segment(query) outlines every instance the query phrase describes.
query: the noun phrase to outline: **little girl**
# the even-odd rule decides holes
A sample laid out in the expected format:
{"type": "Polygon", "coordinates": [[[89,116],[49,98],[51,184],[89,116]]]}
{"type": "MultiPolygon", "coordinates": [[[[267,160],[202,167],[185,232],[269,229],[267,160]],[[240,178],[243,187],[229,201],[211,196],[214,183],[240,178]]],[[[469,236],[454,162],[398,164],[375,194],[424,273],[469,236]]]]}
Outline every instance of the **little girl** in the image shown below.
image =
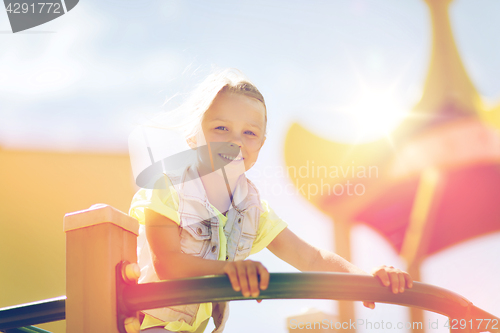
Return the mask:
{"type": "MultiPolygon", "coordinates": [[[[182,126],[189,146],[197,152],[195,162],[188,165],[179,173],[167,173],[156,179],[150,189],[139,189],[132,202],[130,215],[138,219],[141,225],[138,243],[141,283],[206,275],[228,275],[234,291],[241,291],[244,297],[255,297],[268,286],[269,272],[260,262],[245,259],[267,247],[275,255],[301,271],[322,271],[368,274],[334,253],[316,248],[295,235],[260,196],[254,184],[245,177],[245,172],[253,166],[266,139],[267,111],[264,99],[259,90],[236,70],[225,70],[209,76],[195,91],[188,103],[187,118],[191,120],[182,126]]],[[[214,318],[216,332],[222,332],[228,315],[227,303],[204,303],[143,311],[145,316],[142,326],[143,332],[203,332],[210,317],[214,318]]],[[[412,278],[405,272],[391,267],[381,266],[372,272],[385,286],[391,285],[393,293],[403,292],[406,287],[412,288],[412,278]]],[[[374,303],[364,302],[365,307],[374,308],[374,303]]]]}

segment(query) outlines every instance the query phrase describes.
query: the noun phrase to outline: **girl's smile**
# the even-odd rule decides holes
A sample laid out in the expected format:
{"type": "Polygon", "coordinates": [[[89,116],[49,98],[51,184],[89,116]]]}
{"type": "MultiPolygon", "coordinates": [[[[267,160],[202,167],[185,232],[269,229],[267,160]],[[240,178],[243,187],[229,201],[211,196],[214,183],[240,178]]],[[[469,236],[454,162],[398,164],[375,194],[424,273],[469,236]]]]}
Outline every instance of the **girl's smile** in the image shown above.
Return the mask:
{"type": "Polygon", "coordinates": [[[222,158],[226,160],[234,162],[241,161],[243,160],[243,157],[239,155],[237,156],[232,156],[224,154],[219,153],[218,155],[222,158]]]}

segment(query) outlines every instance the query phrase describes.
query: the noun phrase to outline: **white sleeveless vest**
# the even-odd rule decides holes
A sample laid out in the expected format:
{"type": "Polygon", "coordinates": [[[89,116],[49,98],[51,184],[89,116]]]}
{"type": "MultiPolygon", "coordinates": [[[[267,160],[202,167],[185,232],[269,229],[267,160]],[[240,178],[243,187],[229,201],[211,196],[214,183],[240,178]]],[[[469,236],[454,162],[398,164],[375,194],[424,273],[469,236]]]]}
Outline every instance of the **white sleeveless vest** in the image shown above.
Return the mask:
{"type": "MultiPolygon", "coordinates": [[[[206,259],[217,260],[220,252],[219,225],[217,215],[208,201],[205,190],[196,170],[195,167],[188,167],[181,176],[170,174],[168,176],[177,192],[179,201],[181,252],[206,259]]],[[[227,214],[227,221],[224,229],[224,233],[227,240],[226,257],[227,261],[243,260],[249,256],[253,242],[257,236],[260,215],[263,210],[258,191],[254,184],[243,175],[239,179],[233,194],[233,204],[227,214]]],[[[143,311],[165,322],[184,321],[192,326],[200,304],[191,304],[143,311]]],[[[213,332],[222,332],[229,313],[229,308],[226,302],[213,303],[212,316],[217,327],[213,332]]],[[[139,283],[159,281],[152,264],[147,267],[141,266],[141,257],[150,256],[148,244],[143,244],[139,258],[139,265],[146,271],[139,283]]],[[[140,233],[138,245],[141,237],[145,238],[145,232],[140,233]]]]}

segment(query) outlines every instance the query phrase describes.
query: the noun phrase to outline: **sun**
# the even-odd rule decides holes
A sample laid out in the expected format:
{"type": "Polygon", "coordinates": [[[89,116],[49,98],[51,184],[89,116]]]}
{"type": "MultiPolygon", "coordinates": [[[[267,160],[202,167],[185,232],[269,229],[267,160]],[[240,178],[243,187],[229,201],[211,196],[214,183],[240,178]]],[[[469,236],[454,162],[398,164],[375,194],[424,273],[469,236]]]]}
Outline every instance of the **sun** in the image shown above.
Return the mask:
{"type": "Polygon", "coordinates": [[[398,100],[393,89],[381,90],[382,89],[364,87],[355,101],[350,104],[343,107],[342,111],[350,121],[357,137],[359,141],[369,141],[383,137],[390,137],[390,133],[395,129],[408,114],[409,110],[405,109],[398,100]]]}

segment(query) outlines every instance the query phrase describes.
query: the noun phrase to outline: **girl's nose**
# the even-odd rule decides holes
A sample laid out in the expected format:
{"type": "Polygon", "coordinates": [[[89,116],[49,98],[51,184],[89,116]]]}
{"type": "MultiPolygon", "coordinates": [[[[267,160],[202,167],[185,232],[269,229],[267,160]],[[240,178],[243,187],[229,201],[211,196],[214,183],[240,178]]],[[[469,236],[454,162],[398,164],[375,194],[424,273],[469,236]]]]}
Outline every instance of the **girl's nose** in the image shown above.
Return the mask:
{"type": "Polygon", "coordinates": [[[229,146],[227,150],[227,154],[228,153],[232,155],[238,155],[240,154],[241,146],[236,143],[231,141],[230,143],[229,141],[229,146]]]}
{"type": "Polygon", "coordinates": [[[243,146],[242,145],[242,141],[240,137],[235,135],[235,136],[232,137],[230,141],[231,145],[235,145],[239,147],[243,146]]]}

